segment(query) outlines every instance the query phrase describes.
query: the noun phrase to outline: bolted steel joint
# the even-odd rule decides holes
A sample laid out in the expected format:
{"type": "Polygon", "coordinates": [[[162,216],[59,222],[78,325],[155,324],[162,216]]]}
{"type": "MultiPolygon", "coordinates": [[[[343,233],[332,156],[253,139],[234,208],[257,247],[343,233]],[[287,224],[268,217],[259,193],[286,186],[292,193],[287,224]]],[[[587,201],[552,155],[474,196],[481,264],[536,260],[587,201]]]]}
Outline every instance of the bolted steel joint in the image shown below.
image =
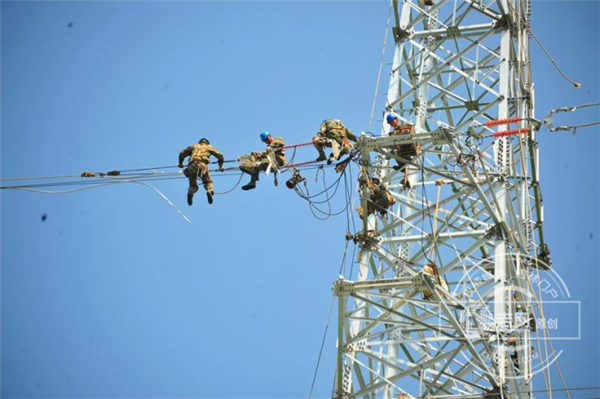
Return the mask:
{"type": "Polygon", "coordinates": [[[353,282],[340,279],[335,281],[332,289],[334,296],[339,297],[346,297],[351,295],[355,293],[356,291],[355,287],[353,282]]]}
{"type": "Polygon", "coordinates": [[[429,291],[433,290],[436,284],[434,277],[426,273],[421,272],[412,278],[412,283],[414,287],[417,291],[429,291]]]}

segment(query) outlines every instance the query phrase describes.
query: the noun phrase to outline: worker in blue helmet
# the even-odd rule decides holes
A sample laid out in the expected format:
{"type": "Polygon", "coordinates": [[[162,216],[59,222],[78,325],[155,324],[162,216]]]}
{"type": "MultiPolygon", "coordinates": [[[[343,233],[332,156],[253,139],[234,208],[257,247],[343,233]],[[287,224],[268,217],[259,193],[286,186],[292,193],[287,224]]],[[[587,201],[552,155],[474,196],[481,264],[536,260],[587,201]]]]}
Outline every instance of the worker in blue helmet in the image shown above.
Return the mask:
{"type": "Polygon", "coordinates": [[[397,126],[398,122],[398,116],[392,113],[389,113],[386,118],[387,123],[393,126],[393,127],[397,126]]]}
{"type": "MultiPolygon", "coordinates": [[[[261,140],[261,141],[266,143],[269,139],[269,142],[272,138],[271,134],[269,132],[265,131],[266,132],[261,132],[259,136],[261,140]],[[268,138],[271,137],[271,139],[268,138]]],[[[267,144],[269,144],[268,142],[267,144]]]]}
{"type": "MultiPolygon", "coordinates": [[[[420,153],[420,143],[408,143],[406,144],[400,144],[393,147],[392,154],[404,160],[396,159],[397,165],[393,166],[393,169],[400,170],[404,168],[405,172],[405,177],[403,183],[404,186],[410,186],[408,179],[408,171],[406,170],[407,164],[406,160],[409,162],[420,153]]],[[[414,126],[410,124],[401,124],[398,116],[393,113],[389,113],[386,118],[387,123],[394,129],[390,132],[390,136],[408,135],[414,135],[414,126]]]]}
{"type": "MultiPolygon", "coordinates": [[[[246,191],[256,188],[256,183],[259,179],[259,172],[268,170],[270,166],[275,176],[279,169],[286,164],[285,151],[285,141],[280,137],[274,138],[270,133],[265,131],[259,134],[261,141],[268,145],[265,151],[259,152],[254,152],[241,158],[243,162],[239,167],[242,172],[249,174],[251,178],[250,182],[241,188],[246,191]]],[[[277,185],[276,176],[275,181],[277,185]]]]}

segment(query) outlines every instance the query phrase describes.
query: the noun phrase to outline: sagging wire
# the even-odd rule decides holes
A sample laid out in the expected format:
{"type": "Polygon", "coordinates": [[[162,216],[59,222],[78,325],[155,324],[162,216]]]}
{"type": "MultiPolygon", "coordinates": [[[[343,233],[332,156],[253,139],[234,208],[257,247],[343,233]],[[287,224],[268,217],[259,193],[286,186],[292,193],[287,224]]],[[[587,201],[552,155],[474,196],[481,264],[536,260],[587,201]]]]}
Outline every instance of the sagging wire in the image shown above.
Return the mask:
{"type": "Polygon", "coordinates": [[[159,190],[155,187],[148,183],[140,181],[130,180],[124,181],[115,181],[98,184],[87,187],[82,187],[74,189],[59,191],[40,190],[33,188],[11,188],[15,190],[28,191],[49,194],[64,194],[86,190],[107,186],[111,185],[122,184],[140,184],[152,189],[160,195],[184,220],[191,225],[193,225],[190,219],[159,190]]]}
{"type": "Polygon", "coordinates": [[[293,188],[296,194],[309,203],[309,207],[314,217],[319,220],[326,220],[333,216],[337,216],[346,211],[351,202],[347,201],[343,209],[337,212],[332,212],[331,207],[331,201],[337,192],[340,184],[342,180],[345,176],[346,170],[342,171],[334,183],[328,186],[327,185],[324,171],[322,167],[317,167],[316,178],[321,170],[323,175],[324,190],[316,194],[312,195],[308,192],[308,187],[305,180],[304,182],[306,193],[298,185],[293,188]],[[323,204],[327,202],[328,211],[324,211],[314,204],[323,204]],[[316,201],[313,199],[324,194],[326,199],[322,201],[316,201]],[[325,216],[321,217],[314,212],[316,211],[325,216]],[[333,193],[329,192],[333,188],[333,193]]]}
{"type": "MultiPolygon", "coordinates": [[[[342,176],[339,177],[332,185],[328,187],[324,190],[317,194],[313,195],[309,197],[311,200],[310,202],[313,204],[321,204],[328,203],[330,198],[326,198],[326,199],[322,201],[316,201],[311,198],[315,198],[320,196],[324,194],[328,197],[334,197],[338,191],[342,176]],[[335,186],[334,190],[332,194],[328,194],[330,189],[335,186]]],[[[324,181],[325,179],[325,175],[323,179],[324,181]]]]}
{"type": "MultiPolygon", "coordinates": [[[[315,181],[319,180],[318,179],[318,175],[321,170],[322,173],[322,178],[324,187],[327,187],[326,179],[326,175],[324,169],[322,168],[318,168],[315,174],[315,181]]],[[[329,191],[327,189],[325,192],[327,206],[329,211],[328,212],[329,215],[326,216],[326,219],[330,217],[331,217],[331,207],[329,191]]],[[[337,191],[337,189],[339,186],[339,181],[341,181],[341,175],[339,179],[338,178],[338,183],[334,192],[334,196],[337,191]]],[[[314,206],[312,201],[308,203],[311,205],[311,211],[314,206]]],[[[314,213],[312,214],[316,216],[314,213]]],[[[315,209],[317,209],[316,206],[315,209]]]]}
{"type": "MultiPolygon", "coordinates": [[[[570,78],[565,74],[557,63],[553,58],[545,47],[540,40],[535,34],[529,25],[529,24],[524,23],[524,25],[527,30],[535,40],[546,55],[555,67],[559,73],[563,76],[563,78],[573,84],[575,88],[582,87],[580,83],[576,82],[570,78]]],[[[508,2],[513,6],[512,3],[508,2]]],[[[519,18],[520,20],[520,15],[519,18]]]]}
{"type": "Polygon", "coordinates": [[[214,195],[223,195],[228,194],[235,190],[240,184],[243,178],[244,174],[245,173],[240,173],[239,176],[240,176],[237,182],[231,189],[224,192],[215,192],[214,195]]]}
{"type": "MultiPolygon", "coordinates": [[[[319,220],[323,221],[328,219],[331,215],[331,207],[329,193],[329,189],[335,185],[336,185],[336,193],[342,176],[340,176],[337,180],[332,186],[328,187],[325,180],[325,175],[323,170],[323,181],[325,189],[322,193],[325,193],[326,197],[326,201],[328,205],[329,211],[325,212],[319,209],[314,203],[309,196],[304,196],[304,195],[300,188],[297,185],[294,190],[300,197],[306,200],[309,204],[309,208],[314,217],[319,220]],[[313,211],[316,210],[326,216],[324,217],[320,217],[313,211]]],[[[315,180],[318,176],[318,172],[323,168],[319,168],[316,173],[315,180]]],[[[308,195],[308,188],[305,181],[304,183],[307,190],[308,195]]]]}

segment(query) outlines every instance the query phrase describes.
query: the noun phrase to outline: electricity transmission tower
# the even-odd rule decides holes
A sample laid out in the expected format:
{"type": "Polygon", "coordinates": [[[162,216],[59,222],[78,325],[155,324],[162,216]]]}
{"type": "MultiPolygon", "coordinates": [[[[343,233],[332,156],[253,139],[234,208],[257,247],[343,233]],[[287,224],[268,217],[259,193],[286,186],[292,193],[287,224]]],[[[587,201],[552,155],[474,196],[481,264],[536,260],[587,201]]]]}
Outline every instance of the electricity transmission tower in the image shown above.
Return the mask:
{"type": "MultiPolygon", "coordinates": [[[[333,394],[335,398],[484,397],[530,398],[535,367],[532,363],[535,336],[534,291],[528,274],[537,268],[548,269],[550,260],[542,229],[543,213],[540,190],[533,82],[531,78],[528,34],[529,0],[393,0],[392,16],[395,47],[381,137],[360,136],[357,147],[361,155],[360,167],[363,180],[378,176],[396,201],[382,216],[369,215],[355,239],[359,246],[357,275],[335,281],[333,289],[339,305],[337,366],[333,394]],[[402,123],[414,126],[414,134],[392,136],[384,118],[393,111],[402,123]],[[399,157],[394,147],[419,142],[418,155],[409,159],[399,157]],[[392,168],[398,160],[407,163],[406,171],[392,168]]],[[[360,191],[363,210],[371,200],[368,189],[360,191]]]]}

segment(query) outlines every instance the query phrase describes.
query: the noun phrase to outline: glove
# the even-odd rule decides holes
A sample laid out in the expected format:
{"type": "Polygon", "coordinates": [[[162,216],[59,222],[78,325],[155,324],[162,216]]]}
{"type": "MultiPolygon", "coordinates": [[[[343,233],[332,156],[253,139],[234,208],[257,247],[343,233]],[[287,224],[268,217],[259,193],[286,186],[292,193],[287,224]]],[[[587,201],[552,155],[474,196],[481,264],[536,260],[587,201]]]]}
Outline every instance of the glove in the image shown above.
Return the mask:
{"type": "Polygon", "coordinates": [[[178,166],[179,168],[183,168],[185,166],[183,164],[179,164],[178,166]]]}
{"type": "Polygon", "coordinates": [[[223,166],[221,164],[218,169],[219,172],[224,172],[225,170],[223,166]]]}

